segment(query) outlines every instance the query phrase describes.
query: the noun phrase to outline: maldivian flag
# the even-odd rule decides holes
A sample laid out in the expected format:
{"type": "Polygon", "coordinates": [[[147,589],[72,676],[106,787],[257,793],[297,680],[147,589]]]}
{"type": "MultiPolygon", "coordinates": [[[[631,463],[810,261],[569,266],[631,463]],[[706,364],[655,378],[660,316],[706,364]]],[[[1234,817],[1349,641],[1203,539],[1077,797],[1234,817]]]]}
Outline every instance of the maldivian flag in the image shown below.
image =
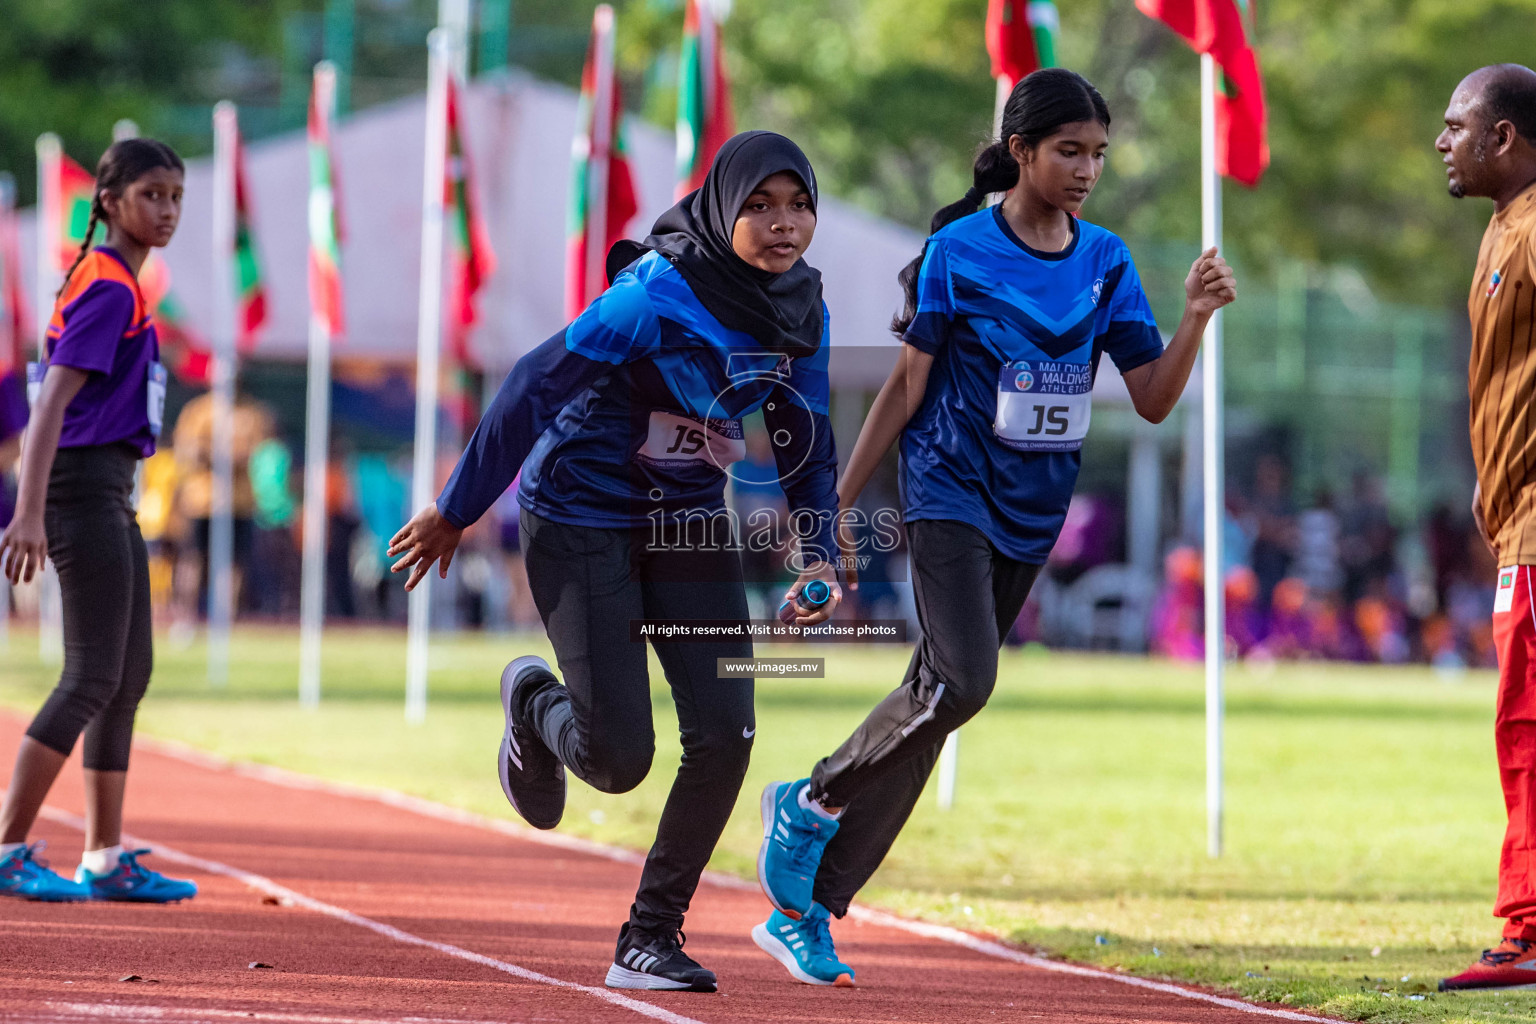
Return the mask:
{"type": "Polygon", "coordinates": [[[681,198],[701,185],[720,146],[734,134],[729,82],[724,66],[721,29],[712,0],[687,0],[680,66],[677,123],[677,197],[681,198]]]}
{"type": "MultiPolygon", "coordinates": [[[[15,207],[14,179],[8,174],[0,174],[0,441],[4,441],[24,431],[28,417],[24,365],[28,333],[21,276],[15,207]]],[[[6,517],[5,508],[0,508],[0,522],[6,517]]],[[[0,601],[0,615],[8,613],[0,601]]]]}
{"type": "Polygon", "coordinates": [[[334,78],[322,67],[317,67],[309,105],[307,133],[310,176],[308,220],[310,238],[309,257],[309,288],[313,313],[321,318],[332,338],[343,336],[345,329],[344,304],[340,264],[340,245],[343,239],[343,226],[339,211],[338,192],[331,141],[331,119],[334,106],[334,78]]]}
{"type": "Polygon", "coordinates": [[[244,149],[237,127],[234,150],[235,223],[235,250],[237,301],[238,346],[242,352],[248,352],[254,348],[261,328],[265,325],[267,316],[266,294],[252,229],[253,217],[250,206],[250,195],[246,181],[244,149]]]}
{"type": "Polygon", "coordinates": [[[1246,0],[1134,0],[1143,13],[1168,25],[1199,53],[1212,55],[1221,72],[1220,92],[1216,98],[1217,171],[1250,187],[1256,186],[1271,159],[1267,139],[1267,114],[1257,59],[1249,40],[1246,0]]]}
{"type": "Polygon", "coordinates": [[[454,76],[450,75],[446,94],[447,112],[447,157],[445,167],[445,204],[452,212],[451,239],[452,289],[449,310],[449,347],[457,361],[463,364],[472,361],[468,343],[469,333],[478,321],[476,294],[494,271],[495,259],[486,226],[480,215],[473,188],[472,174],[460,116],[458,88],[454,76]]]}
{"type": "Polygon", "coordinates": [[[60,271],[66,271],[75,261],[85,240],[95,188],[94,176],[66,155],[60,154],[55,182],[47,183],[46,194],[49,208],[45,212],[46,221],[54,226],[54,237],[58,239],[57,260],[60,271]]]}
{"type": "Polygon", "coordinates": [[[566,317],[574,320],[606,286],[605,259],[612,244],[626,236],[626,226],[638,209],[633,179],[625,151],[622,127],[622,103],[614,69],[613,10],[604,3],[596,8],[590,45],[583,72],[576,133],[573,143],[573,179],[568,218],[566,317]]]}
{"type": "Polygon", "coordinates": [[[160,349],[160,361],[184,383],[195,386],[207,386],[211,380],[211,348],[189,325],[184,309],[172,292],[169,268],[159,253],[151,251],[141,268],[138,279],[141,293],[154,318],[160,349]]]}
{"type": "MultiPolygon", "coordinates": [[[[16,215],[14,182],[8,174],[0,176],[0,380],[11,374],[21,372],[24,366],[26,346],[30,336],[24,286],[22,280],[16,215]]],[[[0,426],[0,437],[4,437],[4,429],[0,426]]]]}
{"type": "Polygon", "coordinates": [[[1057,39],[1060,29],[1059,13],[1051,0],[989,0],[986,28],[986,42],[994,78],[1004,80],[1006,90],[1035,70],[1056,65],[1057,39]]]}

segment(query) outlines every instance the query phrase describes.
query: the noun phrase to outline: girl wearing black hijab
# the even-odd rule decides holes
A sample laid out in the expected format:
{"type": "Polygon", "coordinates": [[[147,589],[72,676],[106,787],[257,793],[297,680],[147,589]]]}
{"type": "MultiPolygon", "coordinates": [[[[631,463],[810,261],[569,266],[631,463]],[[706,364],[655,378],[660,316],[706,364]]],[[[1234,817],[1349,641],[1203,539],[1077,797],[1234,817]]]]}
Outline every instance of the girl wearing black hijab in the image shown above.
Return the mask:
{"type": "MultiPolygon", "coordinates": [[[[815,231],[817,195],[814,172],[801,150],[784,136],[760,131],[738,134],[722,146],[703,185],[662,216],[643,243],[620,242],[608,256],[611,286],[572,324],[518,361],[481,421],[442,494],[395,535],[390,550],[411,589],[438,563],[444,577],[463,530],[482,515],[522,469],[518,497],[530,587],[559,662],[560,677],[538,656],[511,661],[500,679],[506,725],[498,761],[503,789],[515,810],[535,828],[555,828],[565,808],[565,769],[604,793],[627,792],[649,772],[654,746],[646,651],[637,629],[645,620],[748,620],[741,564],[723,494],[728,465],[745,454],[741,420],[761,408],[800,545],[791,559],[798,578],[788,597],[814,578],[830,583],[834,598],[799,624],[823,622],[840,598],[833,569],[836,459],[828,416],[827,321],[819,274],[801,258],[815,231]]],[[[724,635],[708,641],[650,638],[676,702],[684,754],[605,983],[612,987],[715,991],[716,977],[682,952],[682,918],[737,798],[756,731],[751,678],[720,678],[716,659],[750,659],[750,638],[724,635]]]]}

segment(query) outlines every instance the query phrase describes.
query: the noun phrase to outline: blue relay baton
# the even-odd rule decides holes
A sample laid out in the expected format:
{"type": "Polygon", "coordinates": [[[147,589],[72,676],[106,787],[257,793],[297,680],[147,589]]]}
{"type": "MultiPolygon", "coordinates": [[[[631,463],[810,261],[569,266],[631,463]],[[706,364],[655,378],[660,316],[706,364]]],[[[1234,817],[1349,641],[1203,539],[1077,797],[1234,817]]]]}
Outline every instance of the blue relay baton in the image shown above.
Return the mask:
{"type": "Polygon", "coordinates": [[[824,580],[816,579],[807,583],[794,600],[785,600],[778,609],[778,618],[786,624],[793,624],[797,614],[810,614],[826,604],[831,596],[831,588],[824,580]]]}

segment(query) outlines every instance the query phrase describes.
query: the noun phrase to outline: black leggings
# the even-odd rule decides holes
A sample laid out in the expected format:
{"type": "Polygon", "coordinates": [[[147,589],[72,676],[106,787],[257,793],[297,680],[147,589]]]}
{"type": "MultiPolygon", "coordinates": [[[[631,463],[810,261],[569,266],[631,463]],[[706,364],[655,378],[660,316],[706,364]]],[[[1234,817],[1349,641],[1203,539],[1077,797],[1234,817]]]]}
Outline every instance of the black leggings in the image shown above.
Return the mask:
{"type": "Polygon", "coordinates": [[[984,708],[996,684],[999,647],[1022,607],[1041,567],[1004,557],[978,529],[957,521],[921,520],[907,524],[913,585],[922,632],[902,683],[868,714],[867,718],[833,754],[817,763],[812,774],[812,794],[831,806],[845,806],[840,827],[826,848],[813,886],[813,899],[839,918],[846,913],[850,901],[879,866],[910,815],[939,756],[947,735],[984,708]]]}
{"type": "MultiPolygon", "coordinates": [[[[649,772],[654,754],[654,732],[645,643],[631,638],[631,621],[651,619],[748,619],[739,555],[733,550],[681,550],[651,547],[644,530],[590,528],[552,522],[523,511],[521,525],[530,588],[556,654],[564,681],[526,689],[520,714],[575,776],[606,793],[620,793],[635,788],[649,772]]],[[[632,924],[656,935],[677,929],[732,810],[746,774],[755,730],[753,679],[719,677],[717,659],[751,659],[751,641],[724,639],[713,642],[652,642],[676,704],[683,758],[663,811],[630,914],[632,924]]]]}
{"type": "Polygon", "coordinates": [[[28,737],[67,757],[84,731],[83,767],[99,771],[124,771],[128,768],[131,736],[137,708],[149,683],[153,660],[149,577],[146,548],[132,506],[134,475],[138,460],[137,450],[127,445],[59,449],[49,481],[45,517],[49,557],[58,572],[62,601],[65,659],[61,679],[27,730],[28,737]]]}

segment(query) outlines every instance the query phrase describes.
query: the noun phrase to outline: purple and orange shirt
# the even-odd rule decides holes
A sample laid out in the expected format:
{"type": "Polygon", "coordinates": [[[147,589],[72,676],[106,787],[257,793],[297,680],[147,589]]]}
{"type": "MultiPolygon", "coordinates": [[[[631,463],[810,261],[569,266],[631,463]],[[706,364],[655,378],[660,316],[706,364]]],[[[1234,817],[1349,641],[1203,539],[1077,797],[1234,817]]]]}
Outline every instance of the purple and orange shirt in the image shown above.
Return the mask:
{"type": "Polygon", "coordinates": [[[89,379],[65,410],[59,448],[95,446],[127,442],[147,457],[154,453],[164,405],[165,370],[160,364],[156,329],[135,276],[118,253],[102,245],[90,252],[74,271],[56,305],[47,332],[47,365],[66,366],[89,372],[89,379]]]}

